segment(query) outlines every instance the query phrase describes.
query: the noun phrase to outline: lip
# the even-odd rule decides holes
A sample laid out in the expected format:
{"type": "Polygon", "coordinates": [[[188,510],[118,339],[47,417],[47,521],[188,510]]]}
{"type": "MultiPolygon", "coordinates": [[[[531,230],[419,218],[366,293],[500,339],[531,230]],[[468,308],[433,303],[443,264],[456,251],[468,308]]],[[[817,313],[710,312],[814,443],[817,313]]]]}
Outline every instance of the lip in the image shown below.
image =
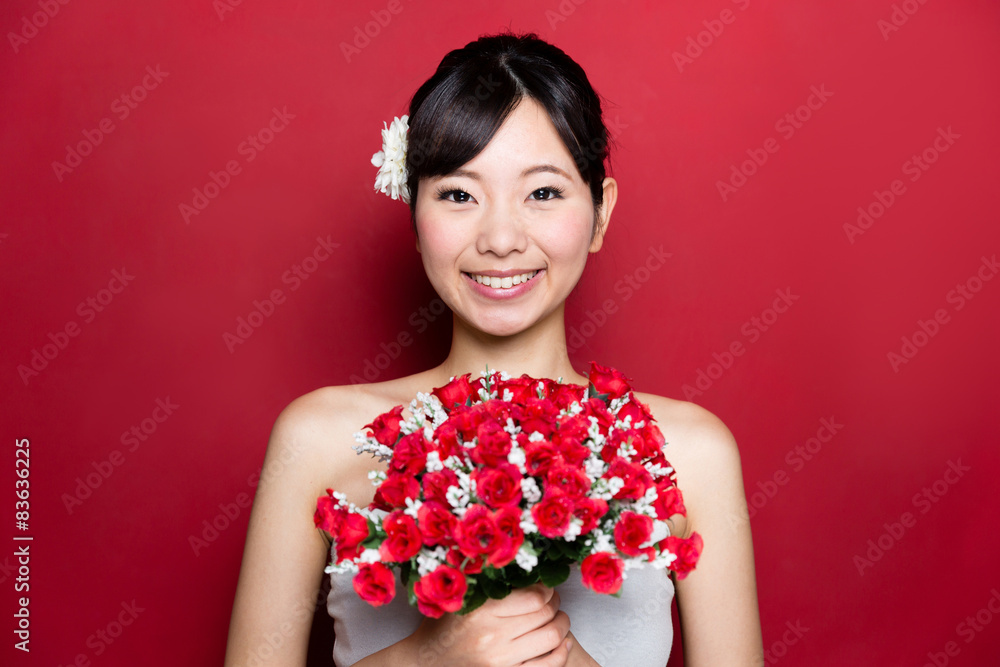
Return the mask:
{"type": "MultiPolygon", "coordinates": [[[[537,269],[537,273],[527,282],[505,289],[494,289],[478,283],[469,272],[462,272],[463,276],[473,291],[482,296],[493,301],[501,301],[516,298],[532,290],[545,269],[537,269]]],[[[517,270],[495,271],[488,271],[476,272],[477,275],[501,278],[535,271],[535,269],[523,270],[518,268],[517,270]]]]}

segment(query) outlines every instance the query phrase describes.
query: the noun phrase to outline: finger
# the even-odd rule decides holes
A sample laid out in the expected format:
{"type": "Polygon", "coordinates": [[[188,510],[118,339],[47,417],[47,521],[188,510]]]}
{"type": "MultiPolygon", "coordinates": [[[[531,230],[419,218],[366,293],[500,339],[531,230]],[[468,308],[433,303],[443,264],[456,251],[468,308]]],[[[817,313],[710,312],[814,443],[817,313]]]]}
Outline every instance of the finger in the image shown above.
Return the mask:
{"type": "Polygon", "coordinates": [[[544,656],[550,652],[558,650],[565,641],[570,630],[570,618],[565,612],[559,611],[550,621],[522,635],[510,643],[511,656],[518,662],[528,661],[544,656]]]}
{"type": "Polygon", "coordinates": [[[553,621],[560,611],[559,609],[560,599],[557,592],[550,597],[548,602],[539,609],[517,616],[509,617],[505,619],[509,624],[509,635],[512,639],[516,639],[553,621]]]}
{"type": "Polygon", "coordinates": [[[556,594],[556,590],[537,584],[521,589],[516,589],[501,600],[495,601],[496,605],[491,605],[492,612],[495,616],[504,617],[517,616],[534,613],[544,608],[556,594]]]}
{"type": "Polygon", "coordinates": [[[559,647],[546,655],[537,657],[522,663],[526,667],[564,667],[568,662],[571,645],[568,643],[572,641],[568,639],[563,641],[559,647]]]}

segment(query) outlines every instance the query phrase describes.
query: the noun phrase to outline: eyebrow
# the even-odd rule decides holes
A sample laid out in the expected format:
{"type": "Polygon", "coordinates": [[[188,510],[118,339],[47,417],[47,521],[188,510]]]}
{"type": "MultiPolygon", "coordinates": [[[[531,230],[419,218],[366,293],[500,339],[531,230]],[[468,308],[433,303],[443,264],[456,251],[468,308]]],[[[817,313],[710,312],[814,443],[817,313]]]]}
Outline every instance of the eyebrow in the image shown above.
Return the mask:
{"type": "MultiPolygon", "coordinates": [[[[563,170],[556,166],[551,164],[545,163],[525,169],[521,174],[521,178],[537,173],[552,173],[563,176],[569,180],[573,178],[563,170]]],[[[447,175],[455,177],[466,177],[478,181],[482,181],[482,176],[477,172],[470,170],[459,168],[447,175]]]]}

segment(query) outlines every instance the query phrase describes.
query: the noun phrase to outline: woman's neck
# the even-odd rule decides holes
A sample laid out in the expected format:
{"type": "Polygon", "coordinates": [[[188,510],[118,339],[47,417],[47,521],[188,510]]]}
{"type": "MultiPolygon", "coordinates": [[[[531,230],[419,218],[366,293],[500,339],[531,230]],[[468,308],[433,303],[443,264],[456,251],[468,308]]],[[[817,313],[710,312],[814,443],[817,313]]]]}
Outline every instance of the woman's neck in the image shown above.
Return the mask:
{"type": "Polygon", "coordinates": [[[436,370],[441,373],[444,380],[470,372],[474,378],[487,369],[505,371],[514,378],[527,373],[530,377],[557,379],[561,377],[564,383],[586,384],[586,377],[581,375],[573,368],[568,355],[564,319],[564,308],[560,308],[530,328],[512,336],[496,336],[482,332],[454,316],[451,349],[447,358],[436,370]]]}

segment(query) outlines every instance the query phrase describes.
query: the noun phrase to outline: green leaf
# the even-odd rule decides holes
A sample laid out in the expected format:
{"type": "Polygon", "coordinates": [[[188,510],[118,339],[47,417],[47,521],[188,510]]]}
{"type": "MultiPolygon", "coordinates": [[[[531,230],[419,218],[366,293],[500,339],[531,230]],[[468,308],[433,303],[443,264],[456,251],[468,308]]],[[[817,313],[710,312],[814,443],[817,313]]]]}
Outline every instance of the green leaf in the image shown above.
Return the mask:
{"type": "Polygon", "coordinates": [[[492,599],[502,599],[508,595],[511,589],[508,583],[502,580],[496,579],[482,579],[480,583],[485,594],[492,599]]]}
{"type": "Polygon", "coordinates": [[[413,567],[411,561],[407,561],[402,563],[400,567],[400,579],[404,584],[408,586],[410,582],[411,575],[413,571],[413,567]]]}
{"type": "Polygon", "coordinates": [[[524,588],[539,582],[539,575],[537,570],[527,572],[515,563],[511,563],[508,567],[504,569],[504,579],[514,589],[524,588]]]}
{"type": "Polygon", "coordinates": [[[564,562],[543,561],[539,565],[539,572],[541,581],[548,587],[553,588],[563,583],[568,579],[570,572],[570,568],[568,564],[564,562]]]}
{"type": "Polygon", "coordinates": [[[412,577],[411,581],[408,581],[406,586],[407,590],[408,601],[410,605],[416,607],[418,602],[417,597],[415,593],[415,584],[418,578],[419,577],[412,577]]]}
{"type": "Polygon", "coordinates": [[[603,394],[599,393],[593,383],[590,383],[588,387],[588,398],[598,398],[607,405],[611,404],[609,399],[610,395],[611,394],[607,393],[603,394]]]}

